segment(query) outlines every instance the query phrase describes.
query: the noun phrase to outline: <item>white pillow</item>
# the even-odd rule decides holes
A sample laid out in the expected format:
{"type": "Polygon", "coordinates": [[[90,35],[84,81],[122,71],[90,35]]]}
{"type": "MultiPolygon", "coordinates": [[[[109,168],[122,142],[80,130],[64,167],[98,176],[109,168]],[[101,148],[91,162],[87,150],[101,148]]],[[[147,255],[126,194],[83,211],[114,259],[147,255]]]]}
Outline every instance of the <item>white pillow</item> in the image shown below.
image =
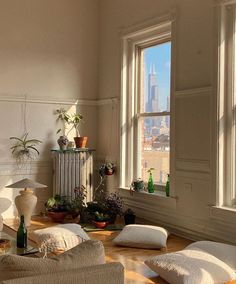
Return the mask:
{"type": "Polygon", "coordinates": [[[121,232],[113,241],[113,243],[117,245],[124,246],[142,248],[161,248],[166,247],[166,243],[168,235],[168,231],[165,229],[161,227],[154,226],[148,225],[140,225],[136,224],[134,225],[129,225],[125,226],[121,232]]]}
{"type": "Polygon", "coordinates": [[[226,264],[217,258],[210,254],[201,250],[197,249],[189,249],[167,254],[160,255],[146,260],[145,263],[147,266],[157,273],[170,284],[222,284],[228,281],[236,278],[236,273],[226,264]]]}
{"type": "Polygon", "coordinates": [[[217,242],[207,241],[199,241],[191,244],[184,249],[187,249],[198,248],[211,254],[218,258],[227,264],[232,268],[235,270],[236,270],[236,246],[226,244],[217,242]]]}
{"type": "Polygon", "coordinates": [[[41,251],[46,252],[62,252],[72,248],[84,241],[86,240],[90,240],[90,238],[87,234],[81,227],[80,225],[76,224],[60,224],[62,225],[58,225],[38,230],[32,232],[31,238],[37,243],[41,251]]]}

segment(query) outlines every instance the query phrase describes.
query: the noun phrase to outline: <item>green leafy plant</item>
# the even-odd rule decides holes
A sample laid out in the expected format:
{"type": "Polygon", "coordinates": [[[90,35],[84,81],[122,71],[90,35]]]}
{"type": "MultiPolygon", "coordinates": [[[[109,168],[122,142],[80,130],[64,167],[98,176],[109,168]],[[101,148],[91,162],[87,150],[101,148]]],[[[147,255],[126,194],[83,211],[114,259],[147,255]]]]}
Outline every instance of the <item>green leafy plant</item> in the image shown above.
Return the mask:
{"type": "Polygon", "coordinates": [[[147,170],[148,173],[151,173],[156,169],[152,167],[147,170]]]}
{"type": "Polygon", "coordinates": [[[98,221],[103,222],[107,221],[111,218],[110,217],[108,214],[101,212],[96,211],[94,215],[95,217],[95,221],[100,222],[98,221]]]}
{"type": "Polygon", "coordinates": [[[70,209],[72,214],[80,214],[86,207],[85,199],[87,194],[86,188],[83,185],[79,187],[75,187],[74,192],[75,193],[75,197],[71,199],[70,209]]]}
{"type": "Polygon", "coordinates": [[[82,120],[83,120],[83,116],[79,113],[74,113],[71,117],[70,115],[69,124],[72,124],[72,126],[70,130],[70,131],[74,128],[76,132],[76,137],[79,137],[80,136],[79,131],[79,126],[82,120]]]}
{"type": "Polygon", "coordinates": [[[71,204],[68,197],[59,195],[58,194],[53,197],[51,197],[46,201],[45,206],[46,210],[48,211],[55,212],[59,212],[70,211],[71,205],[71,204]]]}
{"type": "MultiPolygon", "coordinates": [[[[55,115],[57,115],[57,121],[62,123],[63,126],[63,135],[65,135],[66,128],[65,123],[69,123],[70,119],[70,116],[64,108],[60,108],[55,111],[55,115]]],[[[58,134],[62,129],[60,129],[62,128],[58,129],[56,133],[58,134]]]]}
{"type": "Polygon", "coordinates": [[[21,157],[25,156],[28,158],[32,158],[34,153],[37,153],[39,156],[39,152],[37,148],[36,149],[37,144],[41,143],[43,142],[37,139],[27,139],[28,135],[28,133],[25,133],[22,138],[16,137],[10,137],[10,139],[15,141],[15,143],[10,149],[12,150],[12,154],[17,158],[21,158],[21,157]]]}

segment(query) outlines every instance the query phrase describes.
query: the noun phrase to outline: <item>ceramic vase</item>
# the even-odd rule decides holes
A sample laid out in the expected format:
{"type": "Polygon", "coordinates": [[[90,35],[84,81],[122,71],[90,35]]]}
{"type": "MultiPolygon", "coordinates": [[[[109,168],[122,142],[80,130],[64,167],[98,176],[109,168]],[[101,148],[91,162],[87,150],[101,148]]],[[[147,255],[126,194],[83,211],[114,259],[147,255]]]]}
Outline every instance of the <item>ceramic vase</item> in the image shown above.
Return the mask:
{"type": "Polygon", "coordinates": [[[68,146],[69,141],[66,136],[60,136],[57,141],[60,148],[60,150],[66,150],[67,148],[67,144],[68,146]]]}

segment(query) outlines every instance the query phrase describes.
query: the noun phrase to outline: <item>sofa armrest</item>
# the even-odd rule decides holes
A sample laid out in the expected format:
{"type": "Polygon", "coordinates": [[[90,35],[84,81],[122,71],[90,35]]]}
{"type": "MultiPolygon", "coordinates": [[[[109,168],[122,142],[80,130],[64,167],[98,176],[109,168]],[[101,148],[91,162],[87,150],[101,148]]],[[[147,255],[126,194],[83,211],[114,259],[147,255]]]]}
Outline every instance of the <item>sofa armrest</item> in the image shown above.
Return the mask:
{"type": "Polygon", "coordinates": [[[0,284],[40,284],[45,283],[56,284],[60,283],[61,284],[79,284],[77,283],[86,284],[124,284],[124,268],[122,264],[117,262],[112,262],[114,263],[109,263],[76,269],[60,272],[49,274],[45,274],[15,279],[5,280],[0,284]]]}

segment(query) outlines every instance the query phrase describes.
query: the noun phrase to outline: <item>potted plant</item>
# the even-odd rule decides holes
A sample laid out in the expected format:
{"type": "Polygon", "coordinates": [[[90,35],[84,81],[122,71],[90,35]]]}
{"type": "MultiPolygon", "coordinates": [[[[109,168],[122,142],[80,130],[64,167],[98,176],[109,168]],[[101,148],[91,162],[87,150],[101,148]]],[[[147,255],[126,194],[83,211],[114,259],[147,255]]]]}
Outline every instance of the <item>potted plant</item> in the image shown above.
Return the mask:
{"type": "Polygon", "coordinates": [[[17,159],[15,160],[24,160],[24,158],[29,159],[33,159],[35,153],[39,155],[39,152],[37,148],[36,149],[37,145],[38,144],[43,142],[37,139],[27,139],[28,135],[28,133],[25,133],[22,138],[14,137],[10,137],[11,140],[15,140],[15,144],[10,148],[12,151],[13,156],[17,159]]]}
{"type": "Polygon", "coordinates": [[[113,175],[115,171],[115,164],[112,162],[104,162],[106,163],[102,164],[99,170],[99,172],[100,176],[106,176],[113,175]]]}
{"type": "Polygon", "coordinates": [[[55,111],[55,113],[57,116],[57,122],[61,122],[63,127],[57,130],[57,134],[61,132],[62,130],[62,135],[59,137],[57,141],[59,146],[61,150],[66,150],[68,145],[69,141],[67,137],[65,131],[66,133],[66,124],[68,124],[70,119],[69,113],[68,115],[67,112],[64,108],[60,108],[55,111]]]}
{"type": "Polygon", "coordinates": [[[79,113],[76,113],[71,116],[70,117],[69,123],[72,124],[72,129],[74,128],[76,132],[76,137],[75,135],[74,139],[76,146],[76,148],[85,148],[87,143],[88,137],[82,136],[80,136],[79,131],[79,126],[82,120],[83,120],[83,116],[79,113]]]}
{"type": "Polygon", "coordinates": [[[86,207],[85,200],[87,194],[86,189],[83,185],[79,187],[75,187],[74,191],[75,195],[75,197],[73,198],[71,198],[70,207],[70,214],[71,214],[73,219],[74,219],[80,215],[82,214],[86,207]]]}
{"type": "Polygon", "coordinates": [[[70,209],[70,203],[67,197],[56,194],[58,195],[53,196],[55,197],[51,197],[47,200],[45,204],[45,209],[46,207],[48,217],[49,217],[55,222],[63,222],[64,219],[67,214],[69,213],[70,209]]]}
{"type": "Polygon", "coordinates": [[[108,214],[101,212],[96,211],[95,214],[95,218],[94,223],[97,228],[104,228],[108,225],[106,224],[109,224],[109,218],[110,218],[108,214]]]}
{"type": "Polygon", "coordinates": [[[136,215],[135,215],[133,210],[129,208],[124,212],[124,217],[125,225],[134,224],[135,224],[135,221],[136,215]]]}
{"type": "Polygon", "coordinates": [[[122,197],[118,194],[120,193],[114,192],[116,193],[111,193],[105,198],[105,202],[104,204],[105,210],[110,217],[110,223],[115,223],[115,222],[117,215],[122,216],[122,211],[124,203],[122,197]]]}

